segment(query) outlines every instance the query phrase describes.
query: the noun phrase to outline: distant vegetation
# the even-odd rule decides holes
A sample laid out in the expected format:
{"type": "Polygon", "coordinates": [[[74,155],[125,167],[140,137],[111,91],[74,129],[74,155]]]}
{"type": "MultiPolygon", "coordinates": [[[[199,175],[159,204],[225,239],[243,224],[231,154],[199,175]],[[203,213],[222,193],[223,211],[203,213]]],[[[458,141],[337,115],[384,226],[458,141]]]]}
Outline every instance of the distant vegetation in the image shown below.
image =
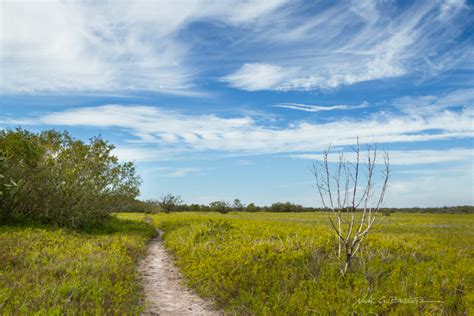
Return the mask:
{"type": "MultiPolygon", "coordinates": [[[[333,232],[327,220],[328,213],[177,213],[152,215],[155,223],[164,231],[165,246],[174,254],[187,283],[205,297],[211,297],[230,314],[247,315],[471,315],[474,310],[473,281],[474,254],[472,248],[474,241],[474,219],[472,215],[416,214],[395,214],[386,218],[367,238],[367,242],[354,260],[349,275],[341,276],[335,250],[337,246],[334,241],[333,232]]],[[[141,220],[144,214],[120,214],[124,218],[141,220]]]]}
{"type": "MultiPolygon", "coordinates": [[[[275,203],[269,206],[258,206],[253,203],[245,205],[241,203],[237,205],[223,201],[225,204],[228,212],[325,212],[328,210],[323,208],[307,207],[289,202],[281,202],[275,203]]],[[[402,208],[381,208],[379,211],[385,215],[389,215],[393,213],[421,213],[462,214],[474,214],[474,206],[464,205],[466,206],[454,206],[434,207],[420,208],[422,207],[402,208]]],[[[156,213],[165,212],[160,206],[160,202],[157,200],[147,200],[145,201],[135,200],[132,205],[128,208],[129,212],[156,213]]],[[[211,205],[195,204],[180,204],[174,206],[170,212],[219,212],[219,210],[211,205]]],[[[215,202],[211,203],[215,206],[215,202]]]]}

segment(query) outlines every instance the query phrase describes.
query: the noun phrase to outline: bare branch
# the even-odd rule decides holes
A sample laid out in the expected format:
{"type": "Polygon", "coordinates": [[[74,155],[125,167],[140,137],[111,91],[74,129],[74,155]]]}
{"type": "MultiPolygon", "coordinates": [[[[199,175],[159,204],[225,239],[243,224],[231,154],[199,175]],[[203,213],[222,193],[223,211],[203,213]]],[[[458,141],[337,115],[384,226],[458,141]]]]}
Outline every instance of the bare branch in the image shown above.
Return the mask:
{"type": "Polygon", "coordinates": [[[376,222],[378,213],[383,203],[385,196],[390,173],[389,155],[384,152],[384,167],[381,171],[382,179],[381,185],[377,184],[374,178],[377,164],[377,145],[367,145],[367,161],[365,165],[365,172],[361,172],[361,162],[359,138],[353,149],[355,153],[355,162],[353,163],[345,160],[343,151],[339,152],[338,164],[333,174],[329,167],[329,155],[331,147],[323,153],[323,161],[318,164],[314,162],[311,170],[316,180],[316,187],[319,193],[324,208],[333,212],[329,216],[329,220],[337,238],[338,249],[336,254],[341,261],[340,271],[344,276],[351,265],[351,261],[359,251],[366,237],[381,221],[376,222]],[[356,214],[358,210],[362,212],[360,218],[356,214]],[[378,191],[377,199],[373,199],[378,191]],[[337,192],[333,193],[333,186],[337,192]],[[376,190],[380,185],[380,191],[376,190]],[[363,184],[363,188],[358,187],[363,184]]]}

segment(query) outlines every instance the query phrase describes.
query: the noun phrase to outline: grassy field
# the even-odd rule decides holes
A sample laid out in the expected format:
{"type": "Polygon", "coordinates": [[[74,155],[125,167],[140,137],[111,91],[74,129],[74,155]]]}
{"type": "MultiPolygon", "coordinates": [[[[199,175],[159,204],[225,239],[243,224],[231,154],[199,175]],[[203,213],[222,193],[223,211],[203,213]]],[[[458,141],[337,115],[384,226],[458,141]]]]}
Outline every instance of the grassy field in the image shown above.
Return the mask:
{"type": "MultiPolygon", "coordinates": [[[[212,297],[226,312],[241,314],[327,314],[370,313],[402,315],[422,314],[470,315],[474,307],[474,231],[474,215],[408,214],[391,214],[370,238],[352,272],[345,278],[341,277],[334,256],[334,241],[325,213],[174,213],[151,215],[155,224],[165,231],[165,245],[175,255],[177,262],[189,285],[204,297],[212,297]]],[[[139,222],[146,215],[129,213],[118,216],[135,221],[112,220],[100,228],[80,232],[35,225],[0,225],[0,314],[37,314],[48,315],[71,314],[139,314],[143,305],[136,263],[154,232],[151,226],[139,222]]]]}
{"type": "Polygon", "coordinates": [[[122,315],[139,314],[142,300],[141,287],[136,268],[136,261],[143,254],[147,241],[154,233],[154,228],[144,223],[113,219],[100,228],[81,233],[63,229],[57,229],[34,225],[0,225],[0,315],[34,314],[45,315],[89,315],[118,314],[122,315]]]}
{"type": "MultiPolygon", "coordinates": [[[[154,223],[165,231],[165,245],[175,255],[177,262],[189,285],[197,290],[201,295],[212,298],[228,312],[242,314],[302,314],[341,315],[351,313],[377,313],[385,315],[410,315],[415,314],[438,315],[464,315],[474,313],[474,229],[474,215],[406,214],[393,214],[385,219],[382,225],[371,235],[352,272],[345,279],[340,276],[334,256],[334,240],[328,225],[327,215],[322,213],[232,213],[224,215],[213,213],[176,213],[153,215],[154,223]]],[[[122,214],[126,219],[143,219],[143,214],[122,214]]]]}

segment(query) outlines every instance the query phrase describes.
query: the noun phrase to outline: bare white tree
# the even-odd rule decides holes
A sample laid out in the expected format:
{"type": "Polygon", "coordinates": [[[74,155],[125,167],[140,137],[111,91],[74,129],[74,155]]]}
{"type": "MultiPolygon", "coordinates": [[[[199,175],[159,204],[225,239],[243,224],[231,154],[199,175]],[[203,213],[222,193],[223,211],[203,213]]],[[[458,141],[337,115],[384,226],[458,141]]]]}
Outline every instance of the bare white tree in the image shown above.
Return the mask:
{"type": "Polygon", "coordinates": [[[331,147],[324,151],[321,162],[314,162],[311,169],[316,181],[316,186],[324,208],[330,211],[329,219],[332,227],[336,234],[338,247],[337,254],[340,261],[340,271],[344,277],[349,270],[352,261],[357,254],[366,237],[381,219],[377,217],[384,200],[390,173],[389,155],[384,151],[383,156],[383,164],[376,171],[377,161],[377,145],[367,145],[366,162],[362,164],[359,140],[353,149],[355,154],[355,161],[351,162],[346,159],[342,150],[336,154],[330,154],[331,147]],[[380,173],[381,179],[377,184],[375,173],[380,173]],[[330,169],[330,162],[335,162],[335,167],[330,169]]]}

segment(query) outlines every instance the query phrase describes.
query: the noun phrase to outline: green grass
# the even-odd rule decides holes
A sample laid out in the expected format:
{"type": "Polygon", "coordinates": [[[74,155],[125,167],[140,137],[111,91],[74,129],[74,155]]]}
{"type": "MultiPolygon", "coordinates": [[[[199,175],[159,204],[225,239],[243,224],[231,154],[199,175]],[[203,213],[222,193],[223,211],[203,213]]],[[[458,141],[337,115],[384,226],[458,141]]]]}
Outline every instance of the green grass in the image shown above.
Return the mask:
{"type": "MultiPolygon", "coordinates": [[[[334,255],[334,239],[328,224],[327,213],[231,213],[226,215],[206,213],[177,213],[153,215],[154,223],[165,231],[165,245],[175,255],[177,263],[190,286],[196,289],[201,295],[213,298],[219,306],[232,313],[277,315],[288,314],[308,314],[337,315],[377,313],[384,315],[410,315],[415,314],[438,315],[461,315],[474,313],[474,215],[408,214],[391,214],[370,237],[353,270],[346,278],[341,278],[334,255]]],[[[142,219],[142,214],[125,214],[121,216],[131,219],[142,219]]]]}
{"type": "Polygon", "coordinates": [[[30,314],[49,315],[90,315],[113,314],[128,315],[140,313],[142,300],[141,287],[136,268],[137,259],[143,254],[148,239],[154,234],[154,230],[150,225],[133,221],[112,219],[104,225],[84,232],[76,232],[64,229],[49,228],[45,226],[23,224],[0,226],[0,314],[5,315],[30,314]]]}

